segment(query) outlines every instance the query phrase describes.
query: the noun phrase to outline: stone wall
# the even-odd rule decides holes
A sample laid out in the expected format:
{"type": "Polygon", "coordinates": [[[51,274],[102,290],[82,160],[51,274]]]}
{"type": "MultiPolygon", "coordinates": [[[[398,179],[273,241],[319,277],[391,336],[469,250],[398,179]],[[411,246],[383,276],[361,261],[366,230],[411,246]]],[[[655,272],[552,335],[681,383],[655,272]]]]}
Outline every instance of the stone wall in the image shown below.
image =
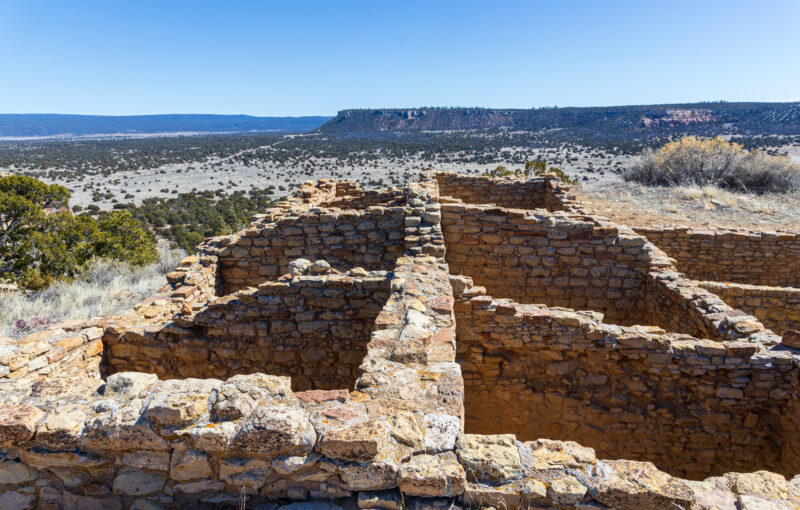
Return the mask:
{"type": "Polygon", "coordinates": [[[717,282],[698,282],[697,285],[719,296],[729,305],[753,315],[758,318],[760,322],[780,336],[787,330],[800,330],[800,289],[717,282]]]}
{"type": "Polygon", "coordinates": [[[468,204],[491,204],[502,207],[524,209],[545,209],[550,211],[571,210],[577,206],[568,193],[569,188],[562,184],[553,174],[527,179],[518,177],[496,178],[453,173],[437,173],[436,177],[440,195],[452,197],[468,204]]]}
{"type": "Polygon", "coordinates": [[[634,229],[677,260],[677,268],[692,279],[774,286],[800,286],[800,232],[794,231],[769,232],[724,230],[720,229],[698,230],[685,227],[649,227],[634,229]]]}
{"type": "Polygon", "coordinates": [[[282,281],[264,283],[257,288],[240,291],[218,298],[193,314],[162,326],[132,327],[117,337],[108,336],[108,372],[136,371],[153,373],[162,378],[223,378],[258,372],[290,376],[294,390],[351,388],[358,375],[356,370],[364,357],[374,322],[389,294],[389,280],[384,271],[362,276],[338,275],[300,276],[282,281]]]}
{"type": "Polygon", "coordinates": [[[273,280],[288,272],[288,262],[301,257],[311,259],[324,259],[337,269],[344,270],[354,267],[361,267],[368,270],[391,270],[397,257],[403,253],[403,246],[405,210],[401,207],[385,207],[375,206],[362,210],[349,210],[313,208],[293,214],[288,214],[282,210],[264,216],[244,232],[215,242],[224,244],[218,251],[223,295],[250,286],[256,286],[268,280],[273,280]]]}
{"type": "Polygon", "coordinates": [[[447,260],[452,274],[471,276],[476,284],[486,287],[488,293],[505,297],[521,302],[599,311],[606,315],[610,321],[626,324],[646,324],[645,280],[651,265],[658,263],[669,265],[667,260],[658,258],[644,238],[611,225],[602,225],[588,219],[541,211],[536,212],[479,205],[444,203],[442,207],[442,226],[447,248],[447,260]]]}
{"type": "MultiPolygon", "coordinates": [[[[210,239],[173,271],[160,291],[123,315],[60,324],[18,343],[0,338],[0,508],[136,508],[323,508],[450,508],[456,503],[471,507],[522,508],[708,509],[793,508],[800,504],[800,479],[769,472],[729,473],[697,483],[671,476],[645,461],[597,459],[594,449],[546,436],[583,440],[613,458],[651,459],[674,472],[699,477],[733,468],[750,471],[763,466],[787,474],[798,473],[798,353],[762,330],[749,332],[757,320],[731,308],[675,271],[665,255],[628,229],[580,215],[578,205],[568,205],[570,214],[468,206],[440,197],[436,178],[428,172],[402,190],[364,191],[351,184],[326,180],[308,184],[236,235],[210,239]],[[552,255],[560,272],[583,266],[612,290],[635,269],[645,303],[632,307],[645,319],[719,336],[721,342],[667,333],[655,326],[622,327],[602,323],[603,314],[495,300],[445,261],[475,233],[442,229],[448,206],[451,213],[477,214],[468,228],[488,228],[475,255],[485,259],[475,276],[490,286],[495,282],[479,270],[501,258],[513,274],[524,255],[538,257],[532,268],[548,267],[552,255]],[[367,260],[361,247],[378,231],[388,233],[377,261],[367,260]],[[330,254],[318,246],[346,244],[351,235],[361,240],[330,254]],[[294,260],[302,256],[330,261],[331,265],[294,260]],[[228,273],[242,267],[248,275],[228,273]],[[444,241],[456,231],[455,244],[444,241]]],[[[579,297],[579,273],[557,282],[579,297]]],[[[503,189],[526,189],[519,179],[490,180],[503,189]]],[[[592,303],[623,318],[612,295],[612,306],[592,303]]]]}
{"type": "Polygon", "coordinates": [[[594,314],[541,308],[468,293],[455,304],[459,358],[465,383],[465,432],[487,434],[512,433],[521,439],[545,438],[577,441],[598,451],[601,456],[614,455],[653,462],[664,471],[697,479],[734,470],[750,471],[762,468],[792,475],[800,466],[789,452],[800,446],[795,432],[799,417],[785,415],[786,405],[797,403],[799,371],[788,352],[767,352],[760,345],[748,342],[698,340],[685,335],[668,334],[656,327],[622,327],[602,324],[594,314]],[[792,421],[791,430],[782,421],[792,421]]]}

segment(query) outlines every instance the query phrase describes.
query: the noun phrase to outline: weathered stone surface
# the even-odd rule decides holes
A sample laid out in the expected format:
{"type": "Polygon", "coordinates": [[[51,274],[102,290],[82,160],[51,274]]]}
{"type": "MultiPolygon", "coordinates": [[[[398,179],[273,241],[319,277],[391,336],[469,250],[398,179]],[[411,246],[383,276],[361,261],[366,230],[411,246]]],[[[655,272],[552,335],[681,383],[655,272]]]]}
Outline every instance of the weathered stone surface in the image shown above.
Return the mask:
{"type": "Polygon", "coordinates": [[[151,470],[158,471],[168,471],[170,468],[170,452],[161,450],[150,451],[146,450],[135,451],[127,452],[123,455],[122,464],[130,468],[151,470]]]}
{"type": "Polygon", "coordinates": [[[452,497],[457,496],[464,492],[466,485],[466,474],[463,468],[452,453],[433,455],[424,454],[418,455],[401,464],[398,474],[398,484],[401,491],[405,494],[428,497],[452,497]]]}
{"type": "Polygon", "coordinates": [[[586,468],[596,462],[594,449],[584,447],[572,441],[557,441],[545,439],[538,440],[524,443],[525,448],[520,449],[522,465],[528,470],[541,471],[556,469],[565,469],[586,468]]]}
{"type": "Polygon", "coordinates": [[[74,494],[70,492],[63,492],[63,506],[64,510],[122,510],[123,506],[119,499],[119,496],[93,497],[74,494]]]}
{"type": "Polygon", "coordinates": [[[108,376],[104,392],[105,397],[126,398],[134,398],[139,397],[142,392],[152,390],[154,386],[158,381],[158,376],[151,374],[136,372],[119,372],[108,376]]]}
{"type": "Polygon", "coordinates": [[[218,454],[224,454],[228,452],[239,425],[234,422],[221,422],[204,425],[194,426],[183,430],[179,433],[189,436],[195,448],[206,452],[218,454]]]}
{"type": "Polygon", "coordinates": [[[36,427],[36,423],[42,417],[43,412],[37,408],[29,405],[6,405],[0,404],[0,447],[5,447],[18,446],[24,444],[33,437],[36,427]]]}
{"type": "Polygon", "coordinates": [[[122,472],[114,479],[113,486],[114,491],[120,493],[133,496],[149,494],[158,492],[162,490],[166,482],[166,477],[136,470],[122,472]]]}
{"type": "Polygon", "coordinates": [[[515,437],[511,435],[494,435],[488,436],[472,434],[460,434],[456,441],[456,452],[459,461],[466,471],[468,478],[472,481],[501,485],[521,477],[522,467],[515,437]]]}
{"type": "Polygon", "coordinates": [[[284,455],[301,455],[312,450],[316,441],[316,433],[308,418],[308,413],[301,409],[278,405],[264,405],[258,407],[247,420],[242,422],[233,438],[231,447],[245,453],[262,454],[271,456],[284,455]]]}
{"type": "Polygon", "coordinates": [[[194,494],[206,492],[219,492],[225,488],[225,483],[221,481],[217,481],[209,479],[200,480],[185,482],[174,485],[174,489],[180,492],[190,494],[194,494]]]}
{"type": "Polygon", "coordinates": [[[313,452],[300,456],[288,456],[282,455],[272,460],[271,467],[280,474],[288,476],[298,471],[310,468],[315,465],[320,458],[320,455],[314,452],[313,452]]]}
{"type": "Polygon", "coordinates": [[[212,474],[211,467],[208,461],[208,456],[196,450],[190,449],[183,447],[176,447],[173,451],[171,458],[170,469],[170,478],[179,481],[189,481],[208,477],[212,474]]]}
{"type": "Polygon", "coordinates": [[[362,491],[358,493],[357,504],[360,509],[366,509],[401,510],[403,498],[401,494],[397,489],[392,490],[370,491],[362,491]]]}
{"type": "Polygon", "coordinates": [[[82,441],[88,448],[98,450],[108,449],[115,450],[127,450],[133,445],[140,449],[168,449],[167,443],[152,430],[143,416],[144,406],[143,401],[139,399],[134,399],[120,408],[89,417],[84,424],[82,441]]]}
{"type": "Polygon", "coordinates": [[[374,459],[378,454],[388,443],[388,432],[385,424],[377,420],[366,420],[342,427],[326,431],[320,439],[317,446],[319,452],[331,458],[348,461],[367,462],[374,459]]]}
{"type": "Polygon", "coordinates": [[[782,338],[781,343],[789,347],[796,349],[800,349],[800,331],[794,330],[789,329],[784,331],[782,338]]]}
{"type": "MultiPolygon", "coordinates": [[[[19,342],[0,338],[0,395],[5,405],[24,404],[45,411],[18,429],[23,443],[6,445],[0,465],[0,498],[34,497],[38,508],[151,508],[236,506],[243,495],[251,507],[265,499],[303,501],[288,506],[318,508],[359,493],[359,507],[458,508],[458,504],[504,508],[552,507],[671,508],[732,510],[797,506],[800,482],[762,473],[732,474],[694,483],[673,478],[645,463],[596,460],[593,446],[601,457],[651,459],[668,471],[699,479],[711,472],[763,468],[796,471],[797,352],[756,320],[765,316],[779,333],[794,327],[762,312],[792,315],[784,305],[792,292],[724,285],[741,311],[677,273],[670,260],[642,236],[584,212],[551,176],[528,180],[446,175],[435,180],[426,170],[423,181],[392,190],[367,191],[332,181],[306,184],[300,193],[263,214],[244,232],[209,240],[169,275],[165,287],[124,315],[62,323],[19,342]],[[462,429],[481,432],[514,431],[522,437],[571,437],[583,444],[542,439],[521,444],[512,436],[461,434],[462,429]],[[297,257],[324,258],[311,273],[297,257]],[[439,186],[459,198],[439,197],[439,186]],[[254,372],[290,373],[292,379],[254,372]]],[[[755,236],[773,250],[800,237],[782,232],[755,236]]],[[[720,237],[733,246],[752,234],[737,231],[720,237]]],[[[716,244],[719,231],[697,235],[716,244]]]]}
{"type": "Polygon", "coordinates": [[[37,475],[37,470],[30,467],[20,462],[14,461],[0,461],[0,485],[19,485],[36,479],[37,475]]]}
{"type": "Polygon", "coordinates": [[[86,411],[79,407],[76,407],[48,415],[39,426],[36,433],[36,442],[45,446],[56,449],[77,447],[79,443],[83,425],[87,415],[86,411]]]}
{"type": "Polygon", "coordinates": [[[788,485],[786,479],[782,476],[778,474],[762,470],[751,473],[728,473],[723,476],[730,481],[732,491],[736,494],[742,495],[749,494],[761,495],[767,497],[781,500],[788,498],[788,485]]]}
{"type": "Polygon", "coordinates": [[[47,469],[55,467],[91,468],[103,465],[109,463],[108,459],[78,452],[66,451],[68,452],[54,452],[27,450],[20,450],[19,454],[21,459],[28,465],[41,469],[47,469]]]}
{"type": "Polygon", "coordinates": [[[605,476],[599,479],[594,488],[594,498],[610,507],[627,508],[639,508],[645,510],[655,510],[673,506],[689,508],[695,503],[695,497],[693,491],[684,482],[656,469],[652,463],[621,460],[617,461],[606,461],[602,463],[605,476]]]}
{"type": "Polygon", "coordinates": [[[209,412],[209,399],[211,392],[218,388],[222,385],[221,381],[195,379],[191,378],[184,380],[172,380],[159,383],[158,388],[147,408],[146,417],[151,420],[163,426],[185,426],[200,419],[209,412]]]}
{"type": "Polygon", "coordinates": [[[308,269],[311,265],[311,261],[303,258],[299,258],[290,262],[288,266],[290,275],[294,277],[306,274],[308,269]]]}
{"type": "Polygon", "coordinates": [[[36,504],[36,498],[35,494],[27,493],[19,491],[8,491],[0,494],[0,508],[4,508],[18,510],[24,510],[34,508],[36,504]]]}
{"type": "Polygon", "coordinates": [[[451,415],[434,413],[424,415],[424,434],[423,449],[429,453],[437,453],[442,451],[451,450],[455,447],[456,439],[460,430],[460,420],[456,417],[451,415]]]}
{"type": "Polygon", "coordinates": [[[266,476],[271,472],[266,461],[261,459],[245,459],[236,458],[220,460],[219,473],[221,479],[231,486],[242,487],[252,490],[256,490],[262,487],[266,482],[266,476]]]}
{"type": "Polygon", "coordinates": [[[582,484],[579,480],[572,476],[568,475],[554,480],[547,489],[547,497],[551,499],[554,503],[561,505],[574,506],[582,501],[587,491],[587,487],[582,484]]]}
{"type": "Polygon", "coordinates": [[[322,467],[325,469],[332,469],[340,477],[343,489],[357,491],[368,490],[370,491],[393,488],[397,486],[397,473],[399,468],[396,462],[387,459],[378,462],[368,463],[335,462],[322,467]]]}
{"type": "Polygon", "coordinates": [[[288,377],[272,376],[261,374],[251,374],[247,375],[235,376],[229,379],[217,390],[212,398],[213,402],[212,411],[218,418],[230,420],[247,416],[263,401],[284,401],[292,398],[292,392],[290,386],[291,382],[288,377]]]}

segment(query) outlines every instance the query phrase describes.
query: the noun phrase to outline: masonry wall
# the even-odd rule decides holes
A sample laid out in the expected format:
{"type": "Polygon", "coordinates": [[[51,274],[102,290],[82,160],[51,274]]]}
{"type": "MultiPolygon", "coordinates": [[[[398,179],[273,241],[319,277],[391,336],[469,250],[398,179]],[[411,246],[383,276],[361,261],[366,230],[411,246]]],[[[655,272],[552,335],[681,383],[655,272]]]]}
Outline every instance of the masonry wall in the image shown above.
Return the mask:
{"type": "Polygon", "coordinates": [[[785,405],[795,405],[798,393],[798,371],[789,353],[759,353],[760,346],[745,342],[716,342],[660,332],[651,328],[624,328],[596,323],[591,316],[494,300],[485,295],[455,302],[458,353],[465,384],[465,431],[476,433],[514,433],[521,440],[537,438],[573,440],[596,449],[598,454],[652,461],[661,469],[696,480],[730,471],[767,469],[791,475],[798,469],[798,461],[784,452],[799,447],[796,433],[797,418],[785,415],[785,405]]]}
{"type": "Polygon", "coordinates": [[[577,309],[590,309],[604,313],[610,321],[626,324],[646,324],[645,280],[652,258],[643,236],[621,234],[617,227],[600,225],[579,218],[484,206],[442,203],[442,227],[447,248],[446,258],[452,274],[460,274],[471,277],[477,285],[484,286],[489,294],[512,299],[524,303],[537,303],[577,309]]]}
{"type": "Polygon", "coordinates": [[[525,209],[546,209],[550,211],[565,210],[572,203],[567,194],[568,188],[554,179],[547,177],[537,177],[528,179],[508,178],[495,178],[452,173],[437,173],[436,178],[441,196],[449,196],[460,200],[468,204],[492,204],[502,207],[525,209]]]}
{"type": "Polygon", "coordinates": [[[226,378],[234,375],[261,372],[292,377],[292,388],[298,390],[347,388],[353,386],[357,377],[357,369],[366,353],[366,347],[376,318],[389,294],[389,281],[384,271],[368,277],[357,278],[344,275],[316,276],[302,276],[286,281],[264,283],[256,289],[237,292],[217,299],[191,317],[191,323],[171,323],[158,327],[129,329],[117,338],[108,338],[108,372],[137,371],[154,373],[162,378],[226,378]]]}
{"type": "Polygon", "coordinates": [[[677,260],[677,268],[692,279],[787,287],[800,285],[800,232],[767,232],[708,230],[693,230],[686,227],[649,227],[634,229],[677,260]]]}
{"type": "Polygon", "coordinates": [[[288,272],[288,263],[297,258],[324,259],[337,269],[344,270],[354,267],[361,267],[368,270],[390,270],[404,249],[404,209],[400,207],[371,207],[365,210],[348,210],[313,208],[297,215],[283,215],[277,211],[274,216],[267,216],[239,235],[227,238],[226,245],[218,252],[223,295],[250,286],[256,286],[288,272]]]}
{"type": "Polygon", "coordinates": [[[718,282],[698,282],[698,285],[721,297],[728,304],[755,316],[768,328],[779,335],[790,329],[796,330],[800,329],[800,289],[750,285],[718,282]]]}

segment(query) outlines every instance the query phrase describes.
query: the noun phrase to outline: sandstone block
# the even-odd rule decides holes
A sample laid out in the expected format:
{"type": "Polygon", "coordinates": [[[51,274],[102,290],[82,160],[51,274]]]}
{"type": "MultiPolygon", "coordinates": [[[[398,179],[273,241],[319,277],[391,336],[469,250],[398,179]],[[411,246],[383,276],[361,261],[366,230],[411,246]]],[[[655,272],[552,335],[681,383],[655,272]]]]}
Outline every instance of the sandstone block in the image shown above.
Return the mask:
{"type": "Polygon", "coordinates": [[[398,485],[403,493],[415,496],[434,497],[454,497],[464,492],[466,485],[466,473],[453,454],[449,453],[434,455],[423,454],[415,456],[400,465],[398,476],[398,485]]]}
{"type": "Polygon", "coordinates": [[[36,427],[36,422],[45,414],[39,409],[32,406],[23,404],[17,405],[8,405],[0,404],[0,447],[6,447],[19,446],[24,444],[33,437],[36,427]]]}
{"type": "Polygon", "coordinates": [[[134,372],[121,372],[110,375],[107,379],[104,394],[106,397],[125,398],[133,398],[138,397],[141,392],[145,390],[150,389],[158,382],[158,377],[153,374],[134,372]]]}
{"type": "Polygon", "coordinates": [[[166,482],[166,478],[162,476],[148,473],[141,471],[135,470],[133,471],[127,471],[120,474],[114,479],[113,488],[115,492],[133,496],[150,494],[158,492],[162,490],[166,482]]]}
{"type": "Polygon", "coordinates": [[[264,454],[274,456],[283,454],[288,455],[301,455],[312,450],[316,441],[316,433],[309,420],[308,413],[302,409],[280,405],[262,405],[255,409],[248,419],[242,422],[232,440],[231,447],[244,453],[257,454],[264,454]]]}
{"type": "Polygon", "coordinates": [[[515,437],[511,435],[492,435],[460,434],[456,441],[456,453],[470,480],[485,483],[501,485],[521,477],[522,467],[515,437]]]}
{"type": "Polygon", "coordinates": [[[376,420],[366,420],[335,429],[327,430],[320,439],[317,446],[319,452],[331,458],[348,461],[367,462],[375,458],[382,449],[386,447],[389,441],[387,427],[383,422],[376,420]]]}
{"type": "Polygon", "coordinates": [[[658,470],[652,463],[623,460],[617,461],[604,461],[604,466],[608,468],[607,475],[601,479],[595,484],[593,492],[595,499],[606,505],[616,508],[635,508],[645,510],[657,510],[673,506],[685,508],[691,508],[695,502],[694,492],[684,482],[658,470]]]}

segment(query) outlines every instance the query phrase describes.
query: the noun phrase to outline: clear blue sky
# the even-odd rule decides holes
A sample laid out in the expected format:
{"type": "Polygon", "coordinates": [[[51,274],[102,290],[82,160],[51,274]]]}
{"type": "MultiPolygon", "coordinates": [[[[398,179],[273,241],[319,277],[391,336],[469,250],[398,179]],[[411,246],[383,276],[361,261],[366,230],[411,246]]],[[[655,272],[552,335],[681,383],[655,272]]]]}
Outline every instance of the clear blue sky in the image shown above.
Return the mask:
{"type": "Polygon", "coordinates": [[[293,1],[0,0],[0,113],[72,113],[97,114],[208,113],[267,115],[330,115],[345,108],[407,106],[467,106],[510,107],[611,105],[715,100],[782,101],[800,99],[800,0],[547,1],[345,1],[293,1]]]}

